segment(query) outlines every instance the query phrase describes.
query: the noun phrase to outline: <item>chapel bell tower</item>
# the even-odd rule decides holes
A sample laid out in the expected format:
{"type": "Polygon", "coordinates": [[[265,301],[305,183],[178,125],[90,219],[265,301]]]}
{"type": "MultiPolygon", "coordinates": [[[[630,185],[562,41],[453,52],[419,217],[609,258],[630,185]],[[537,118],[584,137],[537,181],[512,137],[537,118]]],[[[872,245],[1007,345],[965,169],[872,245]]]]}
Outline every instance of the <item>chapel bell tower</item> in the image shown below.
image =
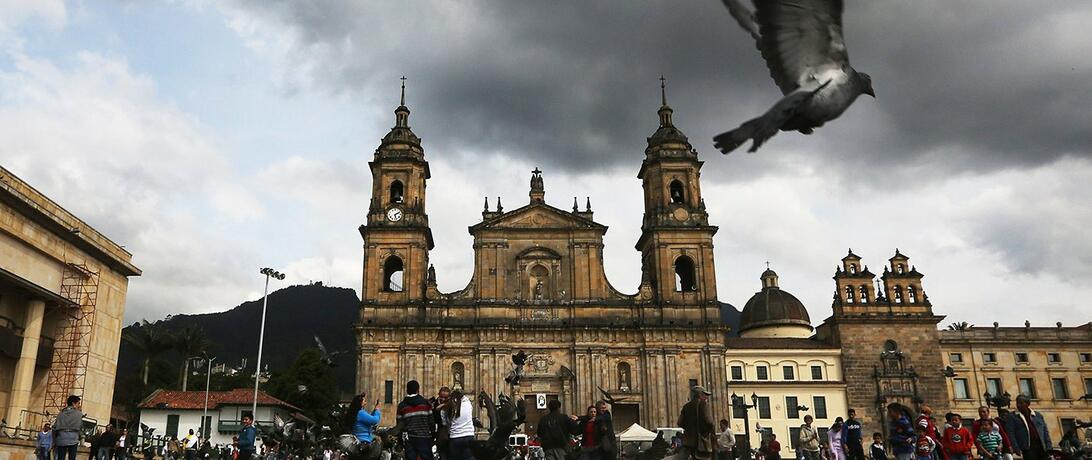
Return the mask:
{"type": "MultiPolygon", "coordinates": [[[[662,104],[659,110],[659,127],[647,141],[646,155],[638,175],[644,190],[644,212],[641,235],[635,248],[642,252],[642,272],[651,284],[654,297],[659,303],[677,308],[684,307],[707,307],[716,304],[716,289],[712,245],[712,238],[718,228],[709,224],[700,185],[700,171],[702,163],[687,138],[673,123],[673,111],[667,104],[664,80],[661,76],[661,92],[662,104]]],[[[687,314],[687,321],[694,320],[693,315],[687,314]]],[[[718,321],[715,313],[711,320],[718,321]]],[[[699,318],[708,319],[703,313],[699,318]]]]}
{"type": "Polygon", "coordinates": [[[423,300],[428,278],[428,252],[435,246],[425,210],[426,182],[431,175],[418,137],[413,133],[408,124],[409,110],[405,104],[405,78],[402,77],[401,105],[395,110],[396,124],[382,140],[369,164],[373,180],[372,193],[366,223],[359,228],[365,244],[363,287],[362,298],[371,300],[378,304],[400,304],[423,300]]]}

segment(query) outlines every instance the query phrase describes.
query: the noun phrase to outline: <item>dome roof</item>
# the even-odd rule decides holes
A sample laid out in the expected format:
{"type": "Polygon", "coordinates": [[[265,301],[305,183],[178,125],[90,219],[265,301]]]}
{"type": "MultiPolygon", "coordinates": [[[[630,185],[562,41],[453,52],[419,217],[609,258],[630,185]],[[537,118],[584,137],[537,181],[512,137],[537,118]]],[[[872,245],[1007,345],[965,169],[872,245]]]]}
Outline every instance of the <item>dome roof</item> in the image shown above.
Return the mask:
{"type": "Polygon", "coordinates": [[[812,328],[809,314],[801,301],[788,292],[780,289],[777,284],[777,274],[768,268],[762,275],[763,289],[752,296],[748,301],[742,311],[739,324],[739,333],[749,330],[774,326],[798,326],[806,328],[809,332],[812,328]]]}

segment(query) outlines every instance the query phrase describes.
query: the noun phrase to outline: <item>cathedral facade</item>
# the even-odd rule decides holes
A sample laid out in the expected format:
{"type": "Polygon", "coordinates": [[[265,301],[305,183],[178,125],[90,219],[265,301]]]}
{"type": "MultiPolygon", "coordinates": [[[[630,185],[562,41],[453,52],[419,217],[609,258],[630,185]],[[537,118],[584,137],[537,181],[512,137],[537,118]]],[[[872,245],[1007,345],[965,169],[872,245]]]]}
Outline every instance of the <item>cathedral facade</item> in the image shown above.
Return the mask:
{"type": "Polygon", "coordinates": [[[635,294],[624,294],[609,284],[603,267],[603,237],[608,228],[595,220],[590,206],[561,209],[548,204],[542,171],[532,171],[527,203],[509,211],[486,204],[480,222],[468,228],[473,237],[474,272],[468,285],[456,292],[440,292],[428,255],[434,244],[426,210],[426,192],[430,171],[421,142],[409,127],[404,97],[396,110],[396,126],[385,136],[370,163],[374,186],[366,223],[359,228],[364,241],[361,319],[356,329],[360,345],[356,389],[376,396],[389,414],[401,398],[405,381],[416,378],[428,393],[444,386],[475,392],[512,393],[505,379],[512,368],[512,355],[522,350],[529,355],[524,375],[514,393],[528,401],[530,431],[541,413],[535,409],[540,398],[561,400],[564,412],[580,414],[606,391],[616,399],[613,410],[618,430],[636,422],[648,427],[674,427],[691,385],[700,384],[711,390],[715,418],[729,417],[725,356],[725,328],[719,318],[712,239],[718,228],[709,224],[700,187],[701,160],[683,133],[673,125],[672,112],[665,99],[658,112],[660,125],[649,139],[638,175],[645,191],[642,233],[635,246],[641,254],[643,279],[635,294]]]}

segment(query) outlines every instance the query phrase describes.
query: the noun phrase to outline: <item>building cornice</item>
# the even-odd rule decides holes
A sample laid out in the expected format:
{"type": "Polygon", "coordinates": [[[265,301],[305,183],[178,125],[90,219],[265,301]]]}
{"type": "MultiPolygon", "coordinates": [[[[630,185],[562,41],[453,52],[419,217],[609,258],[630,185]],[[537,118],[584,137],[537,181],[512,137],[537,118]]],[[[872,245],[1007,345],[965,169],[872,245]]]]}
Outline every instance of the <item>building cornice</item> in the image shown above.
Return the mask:
{"type": "Polygon", "coordinates": [[[100,233],[89,225],[0,165],[0,201],[10,206],[23,216],[43,227],[59,238],[69,243],[124,276],[141,276],[141,270],[131,263],[132,254],[100,233]]]}

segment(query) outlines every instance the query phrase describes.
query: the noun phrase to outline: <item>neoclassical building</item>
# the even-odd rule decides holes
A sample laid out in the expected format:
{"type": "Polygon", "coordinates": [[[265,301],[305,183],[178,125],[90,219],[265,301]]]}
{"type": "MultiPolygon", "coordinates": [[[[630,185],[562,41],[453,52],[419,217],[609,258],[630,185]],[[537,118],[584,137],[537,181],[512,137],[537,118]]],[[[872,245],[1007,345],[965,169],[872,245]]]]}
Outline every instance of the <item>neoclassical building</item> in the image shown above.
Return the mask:
{"type": "MultiPolygon", "coordinates": [[[[782,447],[782,458],[793,458],[804,416],[811,415],[815,418],[815,425],[825,432],[837,416],[845,416],[847,410],[846,385],[842,372],[842,350],[814,337],[809,313],[800,300],[781,287],[776,273],[768,268],[761,276],[761,289],[750,298],[743,308],[737,328],[740,336],[726,339],[729,390],[742,398],[745,404],[758,406],[751,409],[746,420],[742,410],[734,408],[731,420],[732,431],[737,434],[737,445],[745,445],[747,432],[755,433],[755,426],[761,427],[761,438],[777,435],[782,447]]],[[[757,448],[760,444],[759,436],[753,433],[750,446],[757,448]]]]}
{"type": "MultiPolygon", "coordinates": [[[[991,326],[972,326],[940,331],[940,353],[945,364],[954,370],[948,381],[949,405],[954,412],[971,415],[990,398],[1007,394],[1014,404],[1016,395],[1023,394],[1031,398],[1033,407],[1043,415],[1054,445],[1058,444],[1063,434],[1079,420],[1087,422],[1092,416],[1092,322],[1088,322],[1089,316],[1086,311],[1083,317],[1078,314],[1075,320],[1085,322],[1076,326],[1063,326],[1060,322],[1052,326],[1032,326],[1030,320],[1021,326],[1002,326],[996,322],[991,326]]],[[[1077,432],[1083,437],[1083,429],[1077,432]]]]}
{"type": "Polygon", "coordinates": [[[486,205],[479,223],[472,225],[474,272],[464,289],[441,293],[428,255],[434,244],[425,202],[430,171],[420,139],[411,129],[404,95],[393,128],[382,140],[370,164],[374,185],[366,223],[359,228],[364,241],[361,319],[355,330],[360,342],[356,389],[378,395],[389,411],[401,398],[404,382],[415,378],[430,392],[444,385],[473,391],[510,392],[504,379],[511,369],[511,355],[521,350],[531,355],[517,394],[530,399],[529,431],[543,412],[534,408],[537,395],[561,399],[565,412],[578,413],[601,396],[600,388],[620,399],[613,410],[619,430],[636,421],[647,427],[674,426],[690,385],[701,384],[712,390],[715,417],[728,417],[724,336],[727,329],[721,324],[717,296],[712,239],[718,228],[709,224],[700,184],[702,162],[684,134],[675,126],[665,97],[659,111],[659,126],[650,137],[637,175],[643,184],[645,210],[636,250],[641,253],[643,280],[627,294],[610,285],[603,268],[603,237],[608,227],[595,220],[591,207],[564,209],[549,204],[542,171],[532,171],[527,201],[511,210],[486,205]]]}
{"type": "MultiPolygon", "coordinates": [[[[7,169],[0,167],[0,405],[10,438],[10,428],[36,431],[63,408],[69,394],[82,395],[85,415],[101,424],[109,422],[129,277],[140,276],[141,272],[132,262],[132,254],[7,169]]],[[[0,442],[0,452],[7,448],[0,442]]]]}

